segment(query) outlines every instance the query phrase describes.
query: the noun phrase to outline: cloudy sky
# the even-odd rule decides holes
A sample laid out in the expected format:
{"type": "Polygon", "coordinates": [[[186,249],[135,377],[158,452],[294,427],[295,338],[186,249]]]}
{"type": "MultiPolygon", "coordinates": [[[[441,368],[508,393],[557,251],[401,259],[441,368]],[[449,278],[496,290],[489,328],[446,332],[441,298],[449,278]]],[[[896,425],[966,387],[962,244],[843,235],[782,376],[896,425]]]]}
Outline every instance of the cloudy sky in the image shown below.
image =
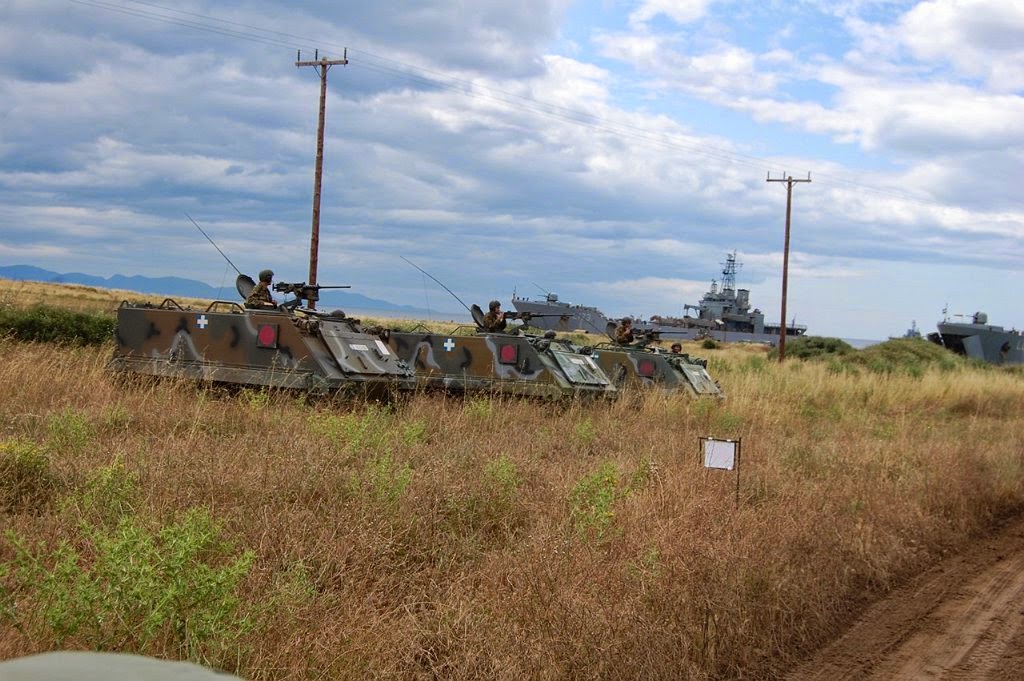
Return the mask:
{"type": "Polygon", "coordinates": [[[7,0],[0,4],[0,262],[95,274],[179,275],[229,287],[235,274],[185,217],[191,214],[244,272],[271,266],[280,281],[307,279],[319,80],[314,68],[295,68],[296,52],[339,57],[347,47],[350,65],[329,70],[319,282],[351,284],[362,295],[439,310],[459,310],[458,303],[401,259],[406,256],[469,302],[554,291],[564,300],[600,306],[607,314],[681,314],[683,303],[696,303],[733,249],[743,264],[737,281],[772,321],[779,317],[786,190],[766,176],[812,178],[794,187],[788,314],[815,334],[874,339],[901,333],[914,321],[931,331],[947,305],[951,314],[985,310],[995,324],[1024,326],[1020,289],[1024,266],[1024,4],[1006,0],[848,1],[606,0],[429,0],[375,3],[75,0],[7,0]]]}

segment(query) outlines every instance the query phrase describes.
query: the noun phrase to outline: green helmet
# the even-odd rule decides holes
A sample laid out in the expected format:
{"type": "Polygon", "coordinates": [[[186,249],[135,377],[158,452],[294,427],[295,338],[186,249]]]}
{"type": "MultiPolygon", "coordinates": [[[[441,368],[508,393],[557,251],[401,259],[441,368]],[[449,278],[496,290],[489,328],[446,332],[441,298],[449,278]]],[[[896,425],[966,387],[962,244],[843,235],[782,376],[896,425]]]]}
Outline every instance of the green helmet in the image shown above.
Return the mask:
{"type": "Polygon", "coordinates": [[[260,271],[258,276],[260,281],[266,282],[270,282],[274,275],[273,271],[269,269],[265,269],[260,271]]]}

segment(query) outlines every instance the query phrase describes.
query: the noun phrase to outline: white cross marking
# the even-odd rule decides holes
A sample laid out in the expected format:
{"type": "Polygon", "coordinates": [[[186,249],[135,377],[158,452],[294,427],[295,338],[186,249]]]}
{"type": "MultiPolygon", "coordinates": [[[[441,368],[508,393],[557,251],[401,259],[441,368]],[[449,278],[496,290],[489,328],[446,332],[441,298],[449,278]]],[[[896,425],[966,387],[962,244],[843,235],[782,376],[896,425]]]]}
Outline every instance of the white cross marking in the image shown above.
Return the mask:
{"type": "Polygon", "coordinates": [[[443,343],[443,347],[449,352],[453,351],[455,346],[454,338],[449,338],[443,343]]]}
{"type": "Polygon", "coordinates": [[[209,322],[208,318],[205,314],[201,314],[197,319],[197,326],[201,329],[205,329],[209,322]]]}

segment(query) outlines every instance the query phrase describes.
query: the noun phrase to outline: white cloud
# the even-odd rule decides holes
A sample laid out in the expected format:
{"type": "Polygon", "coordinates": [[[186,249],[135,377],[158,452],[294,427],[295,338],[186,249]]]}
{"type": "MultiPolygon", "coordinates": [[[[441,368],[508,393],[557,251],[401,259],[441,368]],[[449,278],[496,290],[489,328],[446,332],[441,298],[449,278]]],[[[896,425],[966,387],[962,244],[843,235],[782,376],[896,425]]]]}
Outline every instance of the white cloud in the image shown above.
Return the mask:
{"type": "Polygon", "coordinates": [[[702,18],[713,0],[641,0],[640,5],[629,16],[630,25],[639,26],[658,16],[664,16],[678,24],[688,24],[702,18]]]}
{"type": "MultiPolygon", "coordinates": [[[[780,79],[776,74],[759,70],[759,56],[739,46],[721,43],[714,50],[692,55],[686,54],[677,37],[648,35],[599,34],[594,38],[603,56],[627,61],[656,79],[655,86],[681,90],[712,98],[772,92],[777,87],[780,79]]],[[[765,64],[777,64],[787,59],[786,52],[774,50],[765,55],[765,64]]]]}
{"type": "Polygon", "coordinates": [[[1006,92],[1018,90],[1024,87],[1024,4],[1005,0],[934,0],[920,3],[901,17],[895,34],[917,59],[934,62],[948,62],[963,75],[982,78],[994,89],[1006,92]]]}

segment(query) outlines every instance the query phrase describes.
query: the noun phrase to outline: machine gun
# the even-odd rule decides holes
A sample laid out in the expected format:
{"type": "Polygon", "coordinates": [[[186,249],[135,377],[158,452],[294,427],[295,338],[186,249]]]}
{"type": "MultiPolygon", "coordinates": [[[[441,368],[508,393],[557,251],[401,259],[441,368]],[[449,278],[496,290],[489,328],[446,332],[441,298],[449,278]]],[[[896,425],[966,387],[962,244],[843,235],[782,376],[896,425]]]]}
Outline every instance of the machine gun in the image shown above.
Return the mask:
{"type": "Polygon", "coordinates": [[[524,325],[528,325],[530,320],[535,318],[550,317],[559,317],[563,315],[556,313],[541,313],[510,311],[504,311],[504,318],[507,320],[518,320],[522,321],[524,325]]]}
{"type": "Polygon", "coordinates": [[[292,283],[278,282],[273,285],[273,291],[288,294],[293,294],[295,298],[282,304],[285,308],[292,309],[296,308],[303,302],[315,302],[319,300],[319,291],[322,289],[346,289],[352,287],[348,285],[338,286],[328,286],[316,284],[311,285],[304,282],[298,283],[292,283]]]}

